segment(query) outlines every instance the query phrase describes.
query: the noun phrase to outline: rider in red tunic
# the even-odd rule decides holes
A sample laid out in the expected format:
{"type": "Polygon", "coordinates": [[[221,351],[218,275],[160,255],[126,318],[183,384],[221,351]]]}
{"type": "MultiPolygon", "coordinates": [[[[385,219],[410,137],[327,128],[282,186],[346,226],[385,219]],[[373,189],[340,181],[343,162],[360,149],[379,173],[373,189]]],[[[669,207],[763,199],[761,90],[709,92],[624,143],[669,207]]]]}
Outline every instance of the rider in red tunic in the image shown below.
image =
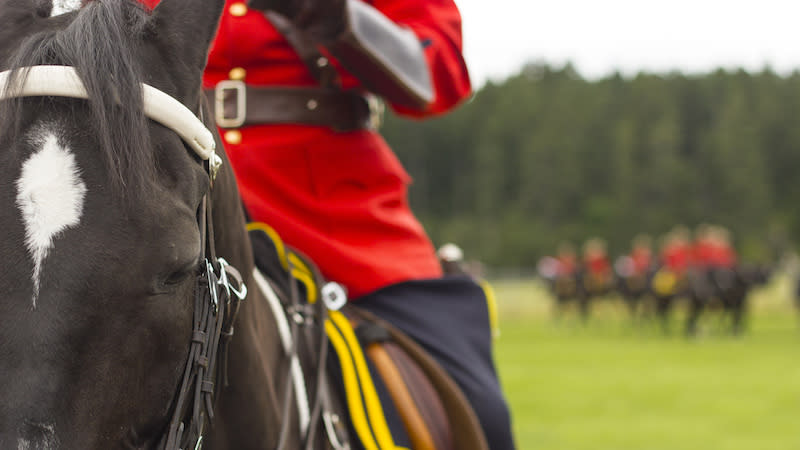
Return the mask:
{"type": "Polygon", "coordinates": [[[692,265],[696,270],[708,270],[714,266],[714,256],[716,244],[713,235],[713,227],[702,223],[698,228],[695,234],[695,239],[691,245],[692,265]]]}
{"type": "Polygon", "coordinates": [[[646,277],[651,269],[653,261],[652,249],[652,245],[650,237],[646,235],[639,235],[634,238],[632,249],[629,254],[632,264],[633,274],[637,276],[644,276],[646,277]]]}
{"type": "MultiPolygon", "coordinates": [[[[408,207],[406,192],[411,179],[377,130],[368,127],[340,132],[323,125],[267,123],[221,130],[227,152],[236,173],[242,197],[252,220],[269,223],[292,246],[299,248],[319,266],[327,277],[347,287],[350,298],[354,299],[387,285],[407,280],[440,277],[442,273],[434,249],[425,232],[408,207]]],[[[430,74],[427,96],[421,99],[400,95],[384,99],[397,113],[414,117],[424,117],[446,112],[471,94],[470,80],[461,52],[460,14],[452,0],[379,0],[363,4],[393,22],[399,31],[411,30],[421,44],[419,51],[430,74]]],[[[295,49],[262,12],[248,7],[243,1],[228,0],[216,39],[211,50],[204,78],[205,88],[214,88],[220,81],[234,80],[258,87],[311,87],[320,85],[295,49]]],[[[364,83],[343,67],[336,57],[323,50],[323,55],[339,77],[337,83],[342,91],[367,92],[364,83]]],[[[391,83],[376,76],[370,82],[380,92],[381,84],[391,83]]],[[[158,0],[144,0],[152,7],[158,0]]]]}
{"type": "MultiPolygon", "coordinates": [[[[484,292],[470,279],[446,281],[431,241],[411,211],[406,198],[410,177],[377,130],[383,101],[399,114],[418,119],[445,113],[469,97],[472,88],[462,53],[460,13],[452,0],[227,0],[217,35],[211,49],[203,80],[250,219],[271,225],[285,242],[312,258],[326,278],[344,285],[350,298],[417,338],[451,374],[473,404],[492,449],[513,449],[509,415],[491,358],[491,335],[484,292]]],[[[152,8],[159,0],[142,0],[152,8]]]]}
{"type": "Polygon", "coordinates": [[[678,277],[683,277],[686,271],[693,262],[693,250],[688,238],[688,232],[681,228],[678,228],[670,233],[662,250],[661,255],[661,259],[664,266],[678,277]]]}
{"type": "MultiPolygon", "coordinates": [[[[386,143],[375,130],[365,129],[342,133],[323,126],[270,124],[242,128],[239,133],[224,133],[226,149],[236,172],[246,208],[253,219],[272,225],[289,244],[301,249],[321,268],[327,277],[346,286],[351,298],[357,298],[384,286],[405,280],[438,277],[442,274],[433,246],[408,207],[405,193],[410,178],[386,143]]],[[[216,40],[211,51],[204,81],[208,88],[227,78],[241,76],[249,84],[260,86],[309,86],[317,83],[290,44],[278,33],[261,12],[247,9],[244,4],[229,0],[216,40]]],[[[461,53],[460,22],[458,12],[451,1],[418,1],[379,1],[375,3],[388,18],[413,30],[427,46],[423,52],[433,75],[434,96],[431,102],[416,110],[399,103],[388,103],[400,112],[420,116],[442,113],[470,95],[469,79],[461,53]]],[[[364,90],[362,83],[331,58],[344,90],[364,90]]]]}
{"type": "Polygon", "coordinates": [[[584,244],[583,263],[587,276],[584,284],[586,288],[591,295],[603,295],[610,286],[612,282],[613,273],[611,264],[608,257],[606,243],[604,240],[597,238],[591,238],[584,244]]]}
{"type": "Polygon", "coordinates": [[[572,277],[574,276],[578,266],[577,256],[574,247],[570,244],[565,242],[560,244],[558,250],[556,258],[558,262],[557,271],[557,276],[562,277],[572,277]]]}

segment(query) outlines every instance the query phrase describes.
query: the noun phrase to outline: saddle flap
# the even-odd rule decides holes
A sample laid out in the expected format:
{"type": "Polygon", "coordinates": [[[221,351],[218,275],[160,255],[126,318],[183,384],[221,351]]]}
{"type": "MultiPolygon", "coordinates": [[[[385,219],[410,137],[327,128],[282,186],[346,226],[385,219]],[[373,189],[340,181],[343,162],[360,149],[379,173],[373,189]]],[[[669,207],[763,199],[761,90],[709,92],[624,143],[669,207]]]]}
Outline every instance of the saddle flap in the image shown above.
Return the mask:
{"type": "Polygon", "coordinates": [[[357,323],[375,324],[387,332],[389,340],[371,343],[367,347],[367,354],[378,368],[402,416],[414,448],[427,449],[489,450],[479,422],[469,403],[457,385],[443,369],[412,339],[387,322],[370,313],[349,304],[343,311],[357,323]],[[411,400],[416,408],[405,408],[400,405],[411,400]],[[421,420],[425,426],[417,428],[421,420]],[[428,436],[424,433],[423,429],[428,429],[428,436]],[[403,393],[404,386],[408,394],[403,393]]]}
{"type": "Polygon", "coordinates": [[[417,365],[394,343],[388,342],[382,345],[372,344],[367,350],[367,354],[375,364],[399,410],[414,449],[436,450],[441,449],[456,449],[453,439],[453,431],[450,426],[445,407],[431,383],[417,365]]]}

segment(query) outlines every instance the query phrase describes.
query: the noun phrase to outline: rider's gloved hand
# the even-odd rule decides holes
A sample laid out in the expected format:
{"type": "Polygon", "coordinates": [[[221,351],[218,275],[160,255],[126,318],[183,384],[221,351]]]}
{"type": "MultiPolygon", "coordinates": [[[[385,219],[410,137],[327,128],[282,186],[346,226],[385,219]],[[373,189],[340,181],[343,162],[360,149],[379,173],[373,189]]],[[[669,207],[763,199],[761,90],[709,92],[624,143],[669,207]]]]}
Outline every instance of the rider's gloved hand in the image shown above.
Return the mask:
{"type": "Polygon", "coordinates": [[[279,13],[287,17],[300,29],[305,31],[314,41],[324,45],[336,41],[348,29],[347,8],[348,0],[249,0],[249,7],[264,11],[271,10],[279,13]]]}

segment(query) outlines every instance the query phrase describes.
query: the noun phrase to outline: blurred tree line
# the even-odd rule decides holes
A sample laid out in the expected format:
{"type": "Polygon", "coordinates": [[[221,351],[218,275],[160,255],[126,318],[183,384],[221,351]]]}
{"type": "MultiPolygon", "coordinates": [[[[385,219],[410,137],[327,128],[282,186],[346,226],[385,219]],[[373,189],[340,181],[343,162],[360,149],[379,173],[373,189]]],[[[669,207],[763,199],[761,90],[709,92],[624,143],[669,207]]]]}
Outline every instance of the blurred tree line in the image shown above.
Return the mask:
{"type": "Polygon", "coordinates": [[[632,78],[615,75],[599,80],[585,80],[570,65],[555,67],[544,64],[530,64],[502,83],[486,83],[468,103],[449,115],[422,123],[388,116],[383,133],[415,180],[410,192],[412,206],[437,245],[452,241],[462,246],[467,254],[495,267],[533,266],[542,255],[553,253],[558,242],[567,239],[579,245],[590,236],[607,238],[612,255],[626,250],[633,235],[644,232],[657,236],[678,224],[720,223],[733,231],[736,246],[746,259],[766,260],[777,239],[787,242],[800,239],[800,186],[795,175],[800,168],[800,126],[794,123],[800,116],[800,73],[780,77],[768,68],[756,74],[721,70],[703,75],[665,74],[640,74],[632,78]]]}

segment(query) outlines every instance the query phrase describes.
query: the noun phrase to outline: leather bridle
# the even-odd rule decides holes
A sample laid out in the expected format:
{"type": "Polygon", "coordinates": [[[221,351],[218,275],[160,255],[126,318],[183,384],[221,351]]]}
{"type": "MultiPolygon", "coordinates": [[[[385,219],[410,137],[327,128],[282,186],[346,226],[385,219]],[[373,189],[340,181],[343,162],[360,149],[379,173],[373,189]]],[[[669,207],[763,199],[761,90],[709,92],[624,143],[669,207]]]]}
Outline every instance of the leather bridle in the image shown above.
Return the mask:
{"type": "Polygon", "coordinates": [[[173,411],[167,430],[158,447],[166,450],[197,449],[201,447],[206,420],[211,421],[214,416],[214,398],[221,382],[227,386],[227,353],[229,344],[234,332],[234,324],[240,305],[248,292],[239,272],[222,258],[217,257],[215,252],[211,203],[207,194],[203,198],[199,214],[199,222],[202,240],[204,259],[197,277],[194,295],[193,329],[189,353],[178,391],[174,400],[173,411]]]}

